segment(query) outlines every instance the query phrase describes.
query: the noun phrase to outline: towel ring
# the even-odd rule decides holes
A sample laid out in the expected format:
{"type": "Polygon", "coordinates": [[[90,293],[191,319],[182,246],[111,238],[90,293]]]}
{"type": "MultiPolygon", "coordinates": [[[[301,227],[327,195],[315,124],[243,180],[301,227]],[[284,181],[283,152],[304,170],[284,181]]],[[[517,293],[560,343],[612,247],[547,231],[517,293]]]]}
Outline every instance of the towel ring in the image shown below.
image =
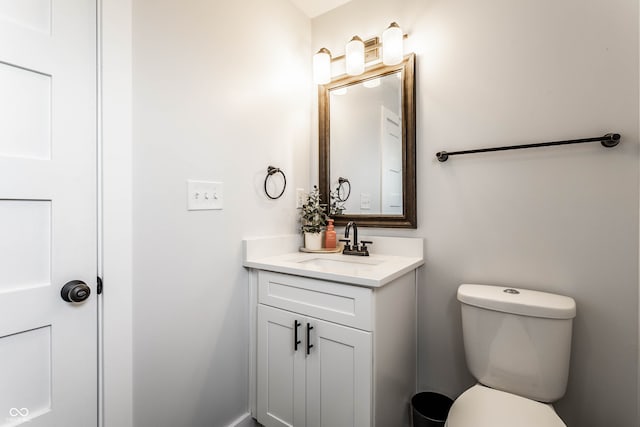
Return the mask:
{"type": "Polygon", "coordinates": [[[337,193],[336,197],[337,201],[341,202],[345,202],[349,198],[351,191],[351,186],[350,182],[347,178],[339,177],[338,180],[339,185],[338,185],[337,189],[337,193]],[[348,190],[347,194],[343,199],[340,192],[344,193],[343,185],[348,183],[348,190]]]}
{"type": "Polygon", "coordinates": [[[274,200],[279,199],[283,195],[286,188],[287,183],[285,174],[281,169],[272,166],[268,166],[267,173],[264,182],[264,189],[265,193],[270,199],[274,200]],[[267,188],[267,183],[270,177],[276,173],[280,173],[283,177],[284,183],[282,190],[277,196],[272,196],[269,192],[267,188]]]}

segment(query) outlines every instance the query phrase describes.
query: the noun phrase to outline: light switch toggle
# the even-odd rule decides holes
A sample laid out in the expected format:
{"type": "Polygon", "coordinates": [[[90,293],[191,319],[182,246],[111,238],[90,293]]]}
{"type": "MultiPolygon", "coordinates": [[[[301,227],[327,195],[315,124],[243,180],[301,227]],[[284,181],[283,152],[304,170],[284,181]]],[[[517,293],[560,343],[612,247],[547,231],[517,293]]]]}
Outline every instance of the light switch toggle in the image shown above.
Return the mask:
{"type": "MultiPolygon", "coordinates": [[[[217,201],[218,197],[217,193],[213,193],[211,194],[207,192],[205,192],[204,195],[204,199],[207,200],[213,199],[217,201]]],[[[200,198],[202,195],[198,192],[195,193],[195,198],[196,200],[200,198]]]]}

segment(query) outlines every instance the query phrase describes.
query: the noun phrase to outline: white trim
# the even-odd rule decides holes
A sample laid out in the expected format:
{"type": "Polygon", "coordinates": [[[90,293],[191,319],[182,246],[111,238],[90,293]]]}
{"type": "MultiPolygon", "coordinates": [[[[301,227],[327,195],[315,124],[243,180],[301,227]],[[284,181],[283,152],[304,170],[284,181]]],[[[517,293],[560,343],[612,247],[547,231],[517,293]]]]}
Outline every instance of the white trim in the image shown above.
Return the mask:
{"type": "Polygon", "coordinates": [[[420,338],[419,303],[421,294],[420,289],[420,285],[421,281],[420,274],[424,267],[422,266],[417,268],[414,272],[414,326],[415,351],[414,360],[415,365],[414,370],[416,376],[414,394],[418,393],[419,386],[420,370],[419,348],[420,338]]]}
{"type": "Polygon", "coordinates": [[[251,427],[258,426],[258,425],[253,418],[252,418],[250,413],[245,413],[228,425],[228,427],[251,427]]]}
{"type": "Polygon", "coordinates": [[[133,280],[132,251],[132,40],[132,0],[110,0],[99,2],[100,12],[100,81],[101,101],[100,105],[102,189],[102,226],[103,230],[101,263],[104,283],[104,289],[102,297],[102,366],[103,374],[100,422],[102,427],[133,427],[133,371],[132,284],[133,280]]]}
{"type": "Polygon", "coordinates": [[[257,270],[251,269],[249,271],[249,332],[249,380],[248,387],[249,397],[249,410],[251,415],[257,418],[257,347],[257,316],[258,294],[257,286],[258,284],[258,277],[257,270]]]}
{"type": "MultiPolygon", "coordinates": [[[[97,148],[96,152],[97,198],[96,204],[97,214],[97,277],[103,277],[103,214],[103,181],[102,168],[103,164],[102,153],[103,142],[102,133],[102,20],[102,0],[96,0],[96,136],[97,148]]],[[[97,318],[98,358],[97,362],[98,366],[97,372],[98,414],[98,427],[104,427],[104,360],[103,311],[104,311],[102,294],[97,295],[97,318]]]]}

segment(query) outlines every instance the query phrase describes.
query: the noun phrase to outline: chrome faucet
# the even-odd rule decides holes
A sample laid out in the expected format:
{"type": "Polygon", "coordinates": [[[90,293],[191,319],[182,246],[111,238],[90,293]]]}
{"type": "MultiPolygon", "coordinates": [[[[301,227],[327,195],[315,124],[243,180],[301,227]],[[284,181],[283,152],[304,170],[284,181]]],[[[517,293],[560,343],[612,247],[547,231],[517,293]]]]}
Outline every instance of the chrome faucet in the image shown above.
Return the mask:
{"type": "Polygon", "coordinates": [[[362,246],[359,245],[358,240],[358,235],[357,226],[355,221],[350,221],[345,228],[345,239],[340,239],[340,241],[345,242],[345,245],[342,253],[346,255],[369,256],[368,247],[365,245],[373,243],[370,241],[362,241],[362,246]],[[351,243],[349,236],[350,229],[353,229],[353,246],[351,243]]]}

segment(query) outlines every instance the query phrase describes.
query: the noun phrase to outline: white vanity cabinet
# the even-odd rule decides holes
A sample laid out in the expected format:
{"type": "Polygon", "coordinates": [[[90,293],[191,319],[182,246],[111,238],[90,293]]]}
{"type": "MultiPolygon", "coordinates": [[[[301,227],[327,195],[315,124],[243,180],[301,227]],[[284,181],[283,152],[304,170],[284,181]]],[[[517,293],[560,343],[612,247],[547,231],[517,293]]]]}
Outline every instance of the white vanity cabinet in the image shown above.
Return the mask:
{"type": "Polygon", "coordinates": [[[251,270],[251,276],[255,329],[251,351],[256,362],[251,371],[251,383],[255,390],[252,407],[254,417],[264,426],[325,427],[400,427],[409,425],[409,402],[416,388],[416,336],[415,269],[380,287],[369,287],[261,270],[251,270]]]}
{"type": "Polygon", "coordinates": [[[264,426],[359,426],[370,425],[371,368],[372,355],[371,348],[371,333],[296,314],[260,304],[258,308],[258,419],[264,426]],[[294,349],[294,325],[298,325],[299,345],[294,349]],[[309,339],[305,336],[309,327],[309,339]]]}

